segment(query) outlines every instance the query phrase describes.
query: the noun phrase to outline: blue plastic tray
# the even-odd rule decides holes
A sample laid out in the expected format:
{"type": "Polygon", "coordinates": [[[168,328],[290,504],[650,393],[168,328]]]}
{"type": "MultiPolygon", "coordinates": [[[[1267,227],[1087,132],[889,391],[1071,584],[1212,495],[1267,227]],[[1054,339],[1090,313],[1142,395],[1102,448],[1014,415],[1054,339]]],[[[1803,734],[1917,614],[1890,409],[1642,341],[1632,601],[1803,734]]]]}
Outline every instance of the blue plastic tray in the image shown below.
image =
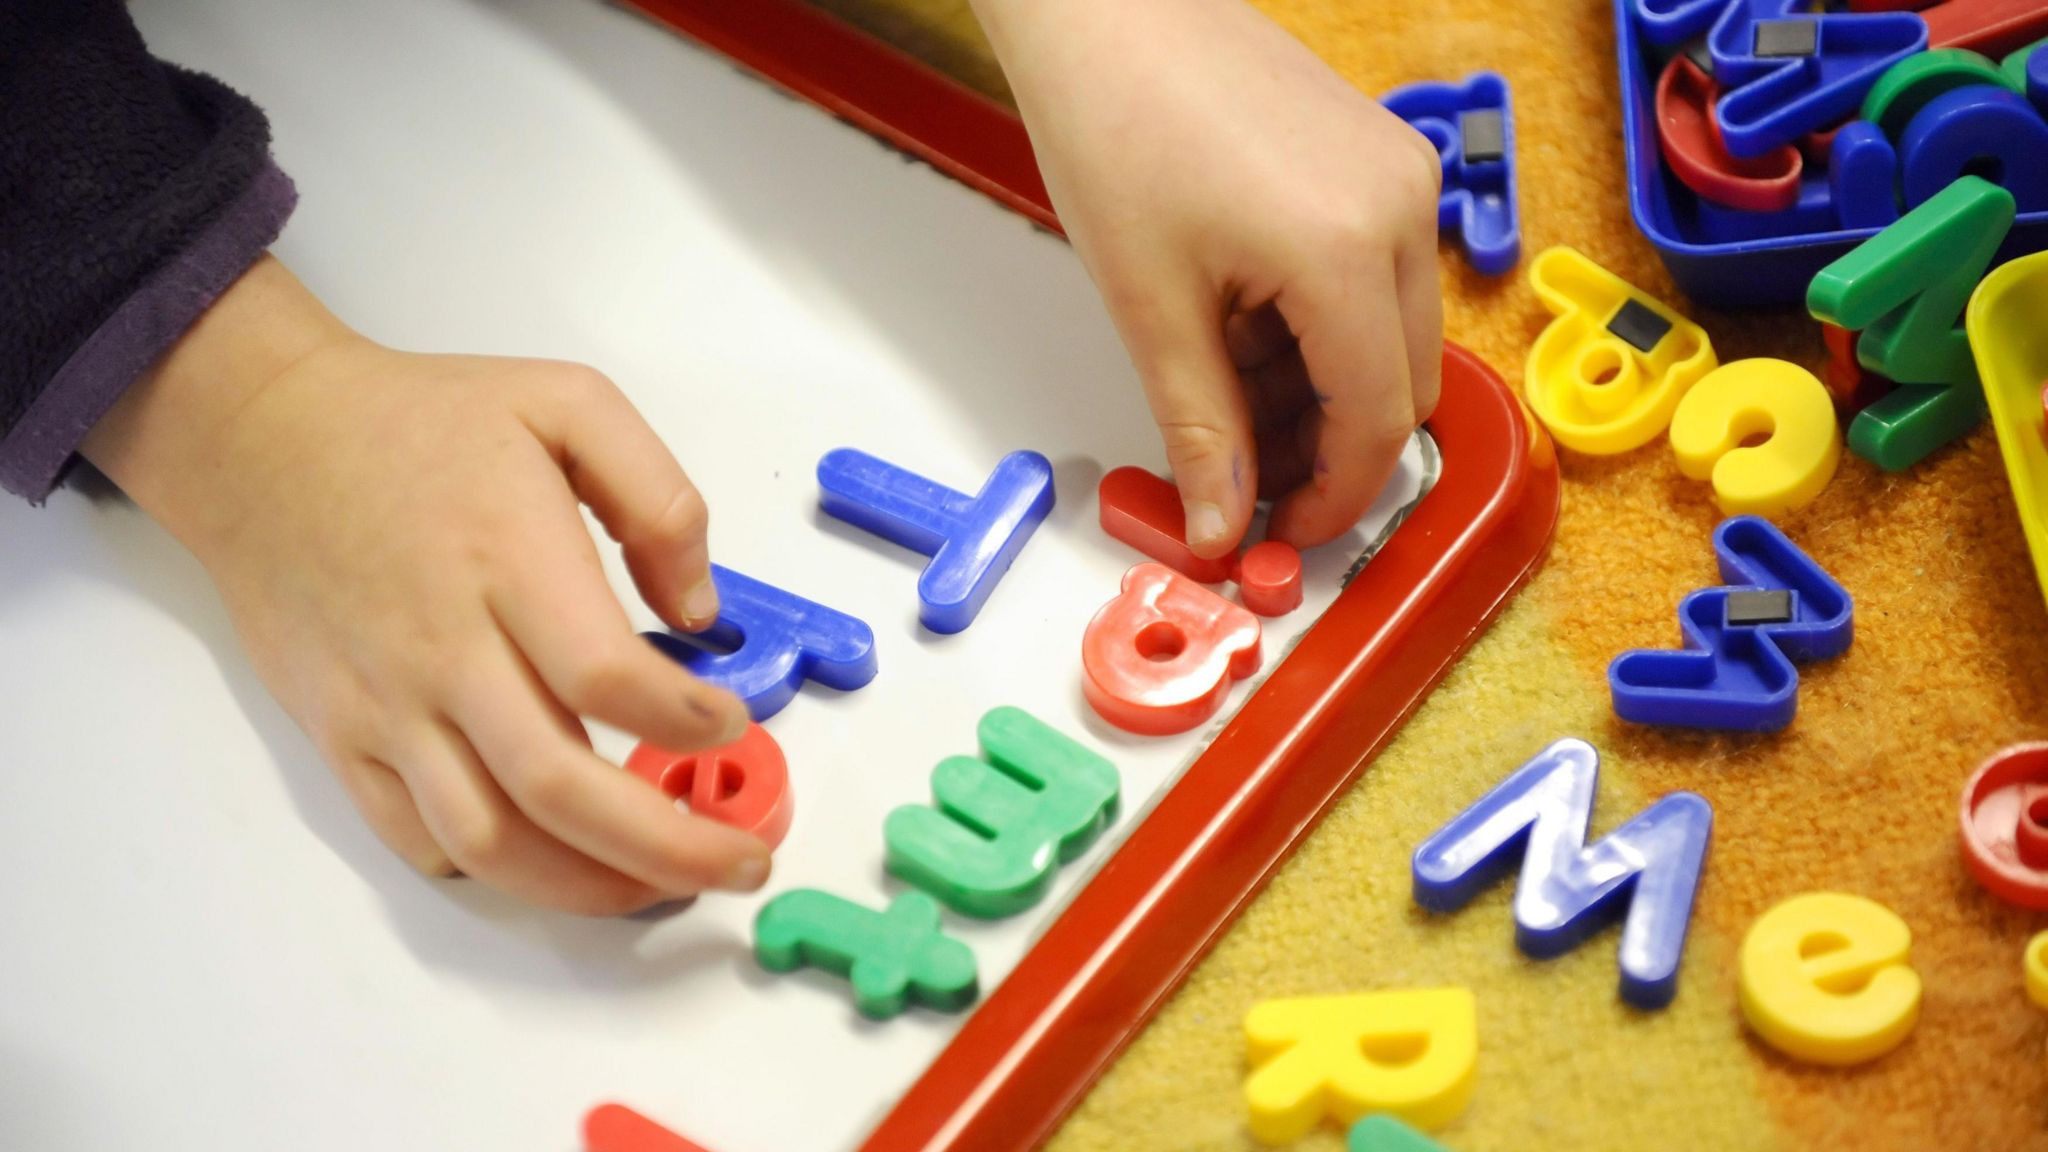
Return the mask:
{"type": "MultiPolygon", "coordinates": [[[[1614,0],[1623,112],[1623,131],[1631,209],[1638,227],[1657,250],[1680,290],[1696,304],[1731,310],[1803,305],[1808,284],[1818,271],[1879,231],[1873,228],[1767,235],[1736,241],[1710,241],[1699,224],[1700,200],[1665,169],[1656,132],[1653,102],[1658,63],[1633,16],[1634,0],[1614,0]]],[[[2020,214],[1996,262],[2048,248],[2048,211],[2020,214]]],[[[1760,227],[1767,227],[1771,217],[1756,217],[1760,227]]]]}

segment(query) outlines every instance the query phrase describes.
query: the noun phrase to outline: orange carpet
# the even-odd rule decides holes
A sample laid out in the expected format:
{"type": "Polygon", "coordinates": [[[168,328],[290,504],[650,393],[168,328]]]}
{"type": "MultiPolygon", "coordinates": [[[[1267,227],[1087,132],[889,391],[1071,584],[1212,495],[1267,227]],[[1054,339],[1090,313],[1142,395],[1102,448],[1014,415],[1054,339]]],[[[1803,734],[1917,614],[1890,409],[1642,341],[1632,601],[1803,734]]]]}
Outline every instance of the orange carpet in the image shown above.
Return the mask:
{"type": "MultiPolygon", "coordinates": [[[[1857,598],[1856,644],[1844,658],[1805,669],[1797,723],[1776,737],[1717,738],[1624,727],[1610,714],[1604,668],[1620,650],[1675,645],[1677,600],[1716,579],[1708,535],[1719,518],[1705,486],[1682,478],[1662,440],[1617,459],[1565,456],[1563,511],[1547,565],[1067,1124],[1055,1152],[1256,1148],[1244,1125],[1242,1016],[1258,999],[1461,983],[1479,996],[1481,1059],[1473,1106],[1437,1138],[1454,1149],[2048,1149],[2048,1018],[2022,992],[2021,947],[2048,919],[2000,904],[1973,884],[1959,862],[1953,815],[1962,781],[1983,757],[2012,741],[2048,737],[2048,625],[1988,426],[1910,473],[1889,477],[1851,456],[1823,497],[1779,523],[1857,598]],[[1455,916],[1424,918],[1408,899],[1408,854],[1422,837],[1552,738],[1588,738],[1606,755],[1594,836],[1670,789],[1695,789],[1714,803],[1717,822],[1678,1000],[1665,1012],[1637,1013],[1618,1002],[1612,930],[1559,960],[1530,962],[1513,948],[1506,883],[1455,916]],[[1914,930],[1912,962],[1926,984],[1920,1026],[1900,1050],[1862,1068],[1826,1071],[1782,1059],[1747,1035],[1737,1011],[1732,957],[1748,924],[1775,901],[1818,888],[1862,894],[1895,910],[1914,930]]],[[[1466,0],[1454,8],[1431,0],[1262,0],[1262,6],[1366,92],[1493,68],[1514,85],[1525,256],[1567,242],[1651,293],[1686,308],[1626,210],[1611,10],[1605,0],[1466,0]]],[[[1446,246],[1448,332],[1514,379],[1546,315],[1519,275],[1493,281],[1472,274],[1446,246]]],[[[963,0],[819,0],[997,96],[1005,92],[963,0]]],[[[1695,311],[1724,361],[1768,355],[1820,366],[1816,326],[1800,315],[1738,316],[1695,311]]],[[[1341,1148],[1334,1127],[1298,1147],[1341,1148]]]]}

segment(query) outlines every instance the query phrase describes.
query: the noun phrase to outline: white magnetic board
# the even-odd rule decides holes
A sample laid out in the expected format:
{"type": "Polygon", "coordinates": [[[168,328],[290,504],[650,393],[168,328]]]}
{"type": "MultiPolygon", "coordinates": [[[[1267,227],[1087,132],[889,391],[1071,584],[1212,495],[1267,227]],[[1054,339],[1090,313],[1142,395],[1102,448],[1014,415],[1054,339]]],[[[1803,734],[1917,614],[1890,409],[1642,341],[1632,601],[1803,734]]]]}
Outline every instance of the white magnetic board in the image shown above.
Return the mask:
{"type": "MultiPolygon", "coordinates": [[[[1079,264],[1059,240],[631,15],[582,0],[140,0],[134,12],[159,54],[217,74],[264,103],[304,202],[277,251],[349,322],[398,347],[582,359],[614,376],[675,450],[711,503],[713,555],[723,563],[864,618],[876,629],[881,675],[857,694],[807,690],[768,726],[788,752],[798,812],[767,894],[811,884],[878,906],[896,886],[881,874],[883,814],[926,798],[927,772],[943,755],[973,752],[975,719],[996,704],[1017,704],[1110,755],[1125,778],[1120,823],[1032,913],[993,925],[948,918],[992,986],[1201,740],[1128,738],[1094,719],[1078,692],[1080,630],[1136,557],[1094,528],[1094,483],[1108,467],[1164,461],[1126,359],[1079,264]],[[937,638],[916,625],[918,558],[817,513],[813,464],[845,443],[971,491],[1005,451],[1036,448],[1056,463],[1059,504],[971,630],[937,638]]],[[[604,1098],[624,1099],[718,1152],[805,1152],[850,1147],[941,1048],[958,1020],[916,1010],[886,1025],[860,1021],[840,983],[820,974],[772,977],[752,964],[748,923],[761,898],[709,898],[684,913],[605,922],[531,911],[467,882],[423,882],[386,854],[247,665],[201,570],[135,509],[102,490],[61,492],[45,510],[0,506],[0,1091],[0,1147],[72,1150],[569,1150],[582,1111],[604,1098]]],[[[1363,544],[1424,482],[1423,451],[1412,446],[1401,476],[1357,535],[1309,558],[1307,607],[1267,626],[1268,667],[1324,605],[1363,544]]],[[[621,759],[631,742],[600,731],[599,750],[621,759]]]]}

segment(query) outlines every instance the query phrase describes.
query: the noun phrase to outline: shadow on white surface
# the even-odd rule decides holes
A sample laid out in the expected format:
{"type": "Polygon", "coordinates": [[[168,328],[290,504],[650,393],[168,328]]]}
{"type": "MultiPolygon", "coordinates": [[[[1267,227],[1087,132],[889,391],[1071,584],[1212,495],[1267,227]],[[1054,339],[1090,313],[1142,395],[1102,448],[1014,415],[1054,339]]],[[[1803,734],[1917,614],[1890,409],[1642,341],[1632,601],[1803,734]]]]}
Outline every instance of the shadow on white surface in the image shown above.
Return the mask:
{"type": "MultiPolygon", "coordinates": [[[[893,350],[935,378],[961,381],[960,402],[981,405],[976,417],[1011,442],[1048,453],[1075,440],[1076,425],[1103,411],[1143,411],[1143,400],[1133,372],[1103,379],[1101,365],[1127,361],[1085,272],[1064,241],[948,179],[901,181],[880,164],[845,162],[849,152],[890,151],[884,144],[805,106],[818,130],[794,135],[760,125],[762,104],[726,85],[706,85],[695,68],[677,68],[670,38],[686,44],[711,67],[734,66],[647,20],[595,21],[561,0],[473,1],[571,65],[666,148],[721,214],[726,227],[775,255],[786,273],[865,317],[865,326],[889,338],[893,350]],[[1027,268],[992,267],[984,261],[991,232],[1005,227],[1036,235],[1027,268]],[[1065,290],[1038,290],[1051,279],[1065,290]],[[1048,344],[1047,333],[1060,333],[1062,344],[1048,344]]],[[[1163,448],[1154,460],[1132,462],[1163,467],[1163,448]]]]}

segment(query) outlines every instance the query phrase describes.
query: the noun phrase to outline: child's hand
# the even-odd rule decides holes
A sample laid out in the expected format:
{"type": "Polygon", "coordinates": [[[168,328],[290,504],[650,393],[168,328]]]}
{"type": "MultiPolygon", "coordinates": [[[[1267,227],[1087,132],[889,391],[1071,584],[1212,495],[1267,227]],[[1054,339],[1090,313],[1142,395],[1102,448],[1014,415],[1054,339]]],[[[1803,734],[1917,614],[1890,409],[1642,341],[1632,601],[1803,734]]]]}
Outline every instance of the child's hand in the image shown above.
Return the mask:
{"type": "Polygon", "coordinates": [[[680,812],[657,791],[592,754],[579,716],[595,718],[675,749],[710,746],[739,736],[747,716],[738,700],[693,678],[636,636],[604,576],[578,507],[581,500],[620,542],[643,599],[670,625],[702,627],[718,610],[708,579],[704,505],[675,460],[617,390],[594,371],[563,363],[404,354],[372,344],[339,325],[281,266],[266,258],[232,288],[91,433],[86,454],[199,556],[220,588],[256,667],[279,700],[310,735],[381,839],[422,873],[461,872],[546,907],[609,915],[712,888],[755,889],[767,877],[767,849],[739,831],[680,812]]]}
{"type": "Polygon", "coordinates": [[[1289,35],[1237,0],[974,0],[1019,101],[1060,220],[1102,293],[1141,376],[1186,507],[1189,541],[1198,555],[1218,556],[1239,543],[1256,497],[1277,499],[1270,534],[1303,547],[1335,538],[1357,521],[1386,482],[1410,433],[1434,408],[1440,383],[1442,323],[1436,244],[1440,161],[1430,142],[1345,82],[1289,35]]]}

